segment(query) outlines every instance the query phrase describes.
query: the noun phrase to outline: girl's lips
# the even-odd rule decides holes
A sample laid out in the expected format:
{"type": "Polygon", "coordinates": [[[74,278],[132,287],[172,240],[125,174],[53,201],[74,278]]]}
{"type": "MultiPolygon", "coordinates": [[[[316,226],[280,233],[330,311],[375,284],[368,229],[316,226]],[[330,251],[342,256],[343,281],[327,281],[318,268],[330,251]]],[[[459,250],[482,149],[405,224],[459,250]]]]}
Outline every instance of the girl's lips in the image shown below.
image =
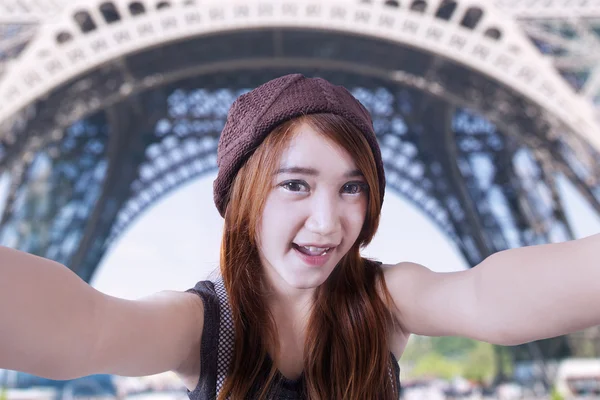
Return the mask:
{"type": "Polygon", "coordinates": [[[335,248],[330,248],[325,254],[321,255],[308,255],[302,252],[295,246],[293,246],[295,254],[298,255],[301,260],[306,264],[311,267],[320,267],[324,265],[330,258],[335,248]]]}

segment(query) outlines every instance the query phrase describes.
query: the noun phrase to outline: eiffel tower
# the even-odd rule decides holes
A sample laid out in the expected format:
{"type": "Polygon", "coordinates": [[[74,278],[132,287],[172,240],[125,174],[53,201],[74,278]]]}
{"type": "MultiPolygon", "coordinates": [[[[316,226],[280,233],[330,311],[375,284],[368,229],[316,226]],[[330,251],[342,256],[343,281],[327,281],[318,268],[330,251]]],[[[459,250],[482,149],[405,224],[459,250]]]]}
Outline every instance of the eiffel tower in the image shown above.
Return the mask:
{"type": "MultiPolygon", "coordinates": [[[[567,240],[573,237],[558,190],[558,180],[567,178],[596,212],[600,212],[600,0],[498,0],[494,2],[451,0],[203,0],[0,0],[0,171],[6,194],[0,201],[0,243],[59,261],[89,282],[102,257],[127,226],[158,199],[187,182],[215,170],[217,141],[229,106],[237,96],[274,77],[291,72],[317,75],[347,87],[371,110],[384,157],[389,189],[417,205],[455,244],[470,265],[476,265],[492,253],[512,247],[567,240]]],[[[571,351],[566,341],[558,339],[544,351],[554,354],[571,351]]]]}

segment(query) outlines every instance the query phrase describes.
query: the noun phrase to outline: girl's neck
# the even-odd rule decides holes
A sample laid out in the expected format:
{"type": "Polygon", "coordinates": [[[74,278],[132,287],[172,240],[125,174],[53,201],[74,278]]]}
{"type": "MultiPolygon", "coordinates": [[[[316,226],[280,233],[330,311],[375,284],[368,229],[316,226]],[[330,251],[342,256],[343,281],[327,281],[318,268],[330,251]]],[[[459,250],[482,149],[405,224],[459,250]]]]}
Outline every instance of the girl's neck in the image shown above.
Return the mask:
{"type": "Polygon", "coordinates": [[[271,290],[267,297],[267,302],[270,309],[274,312],[280,311],[285,313],[294,314],[300,314],[309,313],[313,303],[314,293],[314,289],[297,289],[295,288],[271,286],[271,290]]]}
{"type": "Polygon", "coordinates": [[[269,268],[265,268],[263,277],[264,281],[267,305],[273,313],[279,309],[292,313],[302,312],[305,310],[310,310],[314,298],[315,288],[299,288],[293,287],[274,271],[269,268]]]}
{"type": "Polygon", "coordinates": [[[314,288],[304,289],[300,289],[292,287],[282,280],[267,276],[267,282],[268,288],[266,298],[267,305],[272,313],[276,321],[283,319],[293,320],[299,322],[308,318],[312,307],[315,290],[314,288]]]}

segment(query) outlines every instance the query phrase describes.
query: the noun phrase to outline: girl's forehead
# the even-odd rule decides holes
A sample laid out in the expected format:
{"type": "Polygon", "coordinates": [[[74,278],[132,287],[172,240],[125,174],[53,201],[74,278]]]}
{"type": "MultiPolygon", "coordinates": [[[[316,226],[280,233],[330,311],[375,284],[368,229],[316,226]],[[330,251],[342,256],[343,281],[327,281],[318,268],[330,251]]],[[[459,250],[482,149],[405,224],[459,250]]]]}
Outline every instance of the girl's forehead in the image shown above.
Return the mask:
{"type": "Polygon", "coordinates": [[[286,147],[282,153],[280,159],[280,165],[283,167],[304,167],[340,169],[346,170],[351,169],[356,169],[355,161],[347,151],[339,145],[326,137],[307,124],[302,124],[295,130],[294,134],[286,147]]]}

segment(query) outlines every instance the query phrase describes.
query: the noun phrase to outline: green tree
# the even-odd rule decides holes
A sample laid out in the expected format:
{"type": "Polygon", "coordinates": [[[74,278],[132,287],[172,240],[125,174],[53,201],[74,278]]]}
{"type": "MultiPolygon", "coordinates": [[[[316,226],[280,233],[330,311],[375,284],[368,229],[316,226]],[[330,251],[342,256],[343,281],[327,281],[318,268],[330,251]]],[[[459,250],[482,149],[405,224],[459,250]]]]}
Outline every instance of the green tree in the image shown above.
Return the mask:
{"type": "Polygon", "coordinates": [[[435,376],[441,378],[450,379],[460,374],[468,379],[476,381],[490,381],[495,378],[500,368],[509,376],[512,371],[512,361],[509,350],[507,348],[469,339],[453,337],[436,337],[412,336],[402,357],[402,362],[408,375],[415,378],[429,376],[435,376]]]}
{"type": "Polygon", "coordinates": [[[463,376],[468,379],[475,381],[481,381],[488,382],[493,379],[496,373],[496,364],[494,347],[490,344],[482,342],[476,342],[473,350],[469,352],[463,365],[463,376]]]}
{"type": "Polygon", "coordinates": [[[449,360],[438,353],[429,353],[420,358],[415,365],[412,371],[411,375],[415,377],[422,377],[433,376],[445,379],[451,379],[461,374],[461,366],[458,362],[449,360]]]}
{"type": "Polygon", "coordinates": [[[553,387],[550,394],[550,399],[553,400],[564,400],[564,397],[561,395],[559,393],[556,389],[556,388],[553,387]]]}
{"type": "Polygon", "coordinates": [[[446,357],[455,358],[462,358],[475,349],[477,342],[471,339],[459,337],[434,337],[432,340],[432,346],[434,351],[446,357]]]}

